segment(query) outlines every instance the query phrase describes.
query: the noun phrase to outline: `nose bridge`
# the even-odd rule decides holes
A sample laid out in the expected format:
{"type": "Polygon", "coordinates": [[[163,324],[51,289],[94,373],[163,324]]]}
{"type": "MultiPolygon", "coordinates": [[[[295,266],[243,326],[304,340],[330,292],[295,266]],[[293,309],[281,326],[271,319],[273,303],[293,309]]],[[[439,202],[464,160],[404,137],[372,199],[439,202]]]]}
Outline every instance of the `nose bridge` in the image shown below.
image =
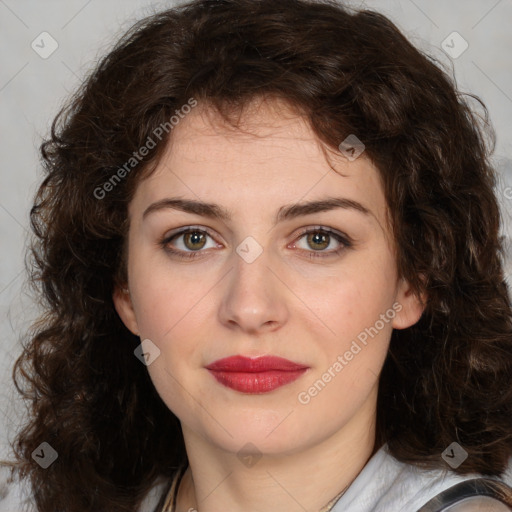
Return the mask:
{"type": "Polygon", "coordinates": [[[252,237],[247,237],[236,248],[232,255],[233,270],[229,274],[227,285],[224,289],[219,313],[221,322],[232,327],[236,325],[241,329],[249,331],[256,331],[262,328],[275,327],[285,321],[287,311],[283,295],[279,289],[279,282],[273,274],[271,253],[267,251],[252,237]]]}
{"type": "Polygon", "coordinates": [[[247,237],[237,246],[233,255],[234,271],[232,278],[233,284],[236,288],[247,289],[252,286],[256,294],[258,292],[257,287],[261,285],[261,288],[269,290],[271,285],[268,281],[271,273],[269,269],[271,256],[270,250],[266,250],[252,237],[247,237]]]}

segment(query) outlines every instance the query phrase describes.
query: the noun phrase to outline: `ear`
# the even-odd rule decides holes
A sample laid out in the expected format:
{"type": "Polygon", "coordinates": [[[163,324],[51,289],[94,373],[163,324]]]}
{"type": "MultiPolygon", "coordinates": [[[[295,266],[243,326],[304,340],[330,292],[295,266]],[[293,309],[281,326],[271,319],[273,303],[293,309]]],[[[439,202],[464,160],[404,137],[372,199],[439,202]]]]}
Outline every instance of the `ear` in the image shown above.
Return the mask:
{"type": "Polygon", "coordinates": [[[426,298],[424,294],[418,296],[411,288],[407,280],[401,279],[398,286],[396,300],[394,307],[396,314],[392,323],[394,329],[404,329],[416,324],[419,320],[425,308],[426,298]]]}
{"type": "Polygon", "coordinates": [[[128,288],[117,285],[115,285],[113,294],[112,296],[115,308],[118,314],[126,327],[135,335],[139,336],[139,331],[131,298],[128,288]]]}

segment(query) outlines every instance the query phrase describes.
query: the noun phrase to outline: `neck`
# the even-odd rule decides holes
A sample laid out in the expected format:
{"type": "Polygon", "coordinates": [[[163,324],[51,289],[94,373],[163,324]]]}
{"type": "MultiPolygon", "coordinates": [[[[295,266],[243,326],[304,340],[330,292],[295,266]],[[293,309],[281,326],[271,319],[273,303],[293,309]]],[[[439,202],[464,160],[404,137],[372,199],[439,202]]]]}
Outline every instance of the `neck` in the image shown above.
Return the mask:
{"type": "MultiPolygon", "coordinates": [[[[243,464],[237,454],[219,448],[183,425],[182,426],[189,462],[189,466],[182,480],[178,494],[176,512],[211,512],[221,510],[233,512],[267,512],[273,510],[307,510],[323,512],[331,501],[349,487],[375,451],[375,415],[369,425],[362,425],[357,417],[327,438],[293,453],[281,454],[263,454],[258,461],[247,459],[247,465],[243,464]]],[[[375,401],[370,399],[369,407],[375,409],[375,401]]],[[[363,417],[369,418],[361,411],[363,417]]]]}

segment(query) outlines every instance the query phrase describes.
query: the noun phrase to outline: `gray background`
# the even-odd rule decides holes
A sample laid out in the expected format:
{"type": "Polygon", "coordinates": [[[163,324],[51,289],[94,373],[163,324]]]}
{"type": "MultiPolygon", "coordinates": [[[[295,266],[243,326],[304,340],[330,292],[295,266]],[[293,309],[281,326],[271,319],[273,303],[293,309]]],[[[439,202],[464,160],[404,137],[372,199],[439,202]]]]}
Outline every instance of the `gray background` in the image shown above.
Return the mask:
{"type": "MultiPolygon", "coordinates": [[[[7,439],[18,427],[22,418],[22,408],[11,381],[11,368],[21,349],[20,339],[37,311],[25,286],[24,255],[28,232],[28,215],[33,195],[41,176],[38,160],[38,145],[49,130],[50,123],[63,101],[80,83],[99,57],[108,50],[120,34],[136,20],[161,8],[172,6],[175,2],[157,2],[138,0],[20,0],[0,0],[0,121],[1,125],[0,206],[0,238],[2,245],[2,256],[0,268],[0,316],[2,337],[0,363],[0,458],[9,455],[7,439]],[[44,60],[31,46],[34,40],[42,46],[40,34],[46,31],[57,41],[58,49],[44,60]]],[[[380,11],[390,17],[413,43],[453,68],[460,90],[477,94],[487,106],[498,137],[494,159],[501,176],[498,193],[503,206],[504,232],[511,236],[512,230],[512,188],[505,198],[505,187],[512,187],[512,27],[512,0],[391,0],[371,1],[350,1],[355,7],[366,6],[380,11]],[[456,58],[449,57],[442,49],[442,42],[456,30],[467,42],[469,48],[456,58]]],[[[462,46],[453,37],[447,41],[457,50],[462,46]]],[[[512,274],[510,259],[507,263],[507,274],[512,274]]]]}

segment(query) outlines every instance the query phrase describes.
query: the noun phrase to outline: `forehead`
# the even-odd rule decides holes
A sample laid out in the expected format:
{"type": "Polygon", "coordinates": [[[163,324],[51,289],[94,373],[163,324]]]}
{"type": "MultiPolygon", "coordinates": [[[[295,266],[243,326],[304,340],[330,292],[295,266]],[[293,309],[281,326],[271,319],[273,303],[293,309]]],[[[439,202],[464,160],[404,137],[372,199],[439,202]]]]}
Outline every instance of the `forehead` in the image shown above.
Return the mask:
{"type": "MultiPolygon", "coordinates": [[[[271,157],[281,157],[295,160],[306,156],[312,159],[322,160],[322,145],[309,127],[306,117],[281,99],[259,100],[255,99],[246,105],[240,113],[232,115],[231,119],[235,121],[237,125],[231,125],[211,106],[201,103],[179,122],[171,134],[167,149],[166,155],[170,161],[176,160],[174,157],[198,160],[207,159],[211,161],[229,161],[234,155],[241,156],[247,153],[251,155],[251,160],[263,161],[271,157]],[[300,145],[300,154],[295,152],[300,145]]],[[[247,158],[243,158],[239,164],[246,163],[247,158]]]]}
{"type": "Polygon", "coordinates": [[[276,210],[285,204],[337,195],[365,204],[384,225],[387,209],[379,172],[364,154],[350,162],[342,153],[326,147],[313,132],[305,117],[282,101],[274,100],[249,104],[237,120],[237,127],[227,124],[217,111],[204,104],[199,104],[174,127],[168,144],[154,172],[146,179],[140,182],[134,198],[134,208],[160,200],[169,195],[223,204],[234,211],[248,209],[260,212],[264,209],[276,210]]]}

